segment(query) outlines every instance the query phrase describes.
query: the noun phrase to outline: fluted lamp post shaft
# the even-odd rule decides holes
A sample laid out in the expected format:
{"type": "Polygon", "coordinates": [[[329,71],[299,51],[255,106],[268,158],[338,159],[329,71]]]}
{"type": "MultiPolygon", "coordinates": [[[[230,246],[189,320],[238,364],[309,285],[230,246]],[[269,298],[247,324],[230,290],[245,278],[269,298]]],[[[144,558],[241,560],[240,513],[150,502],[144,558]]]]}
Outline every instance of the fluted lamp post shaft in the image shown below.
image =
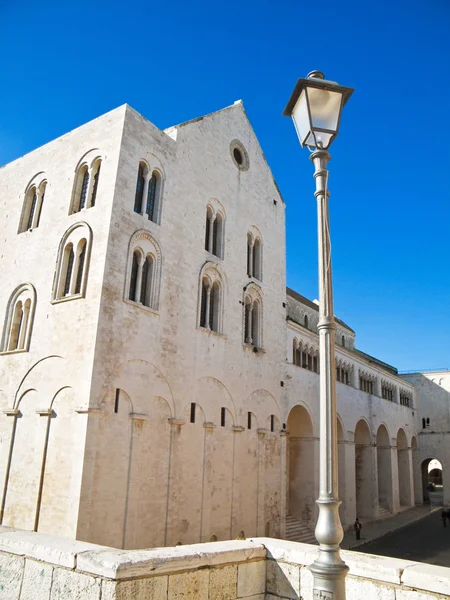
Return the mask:
{"type": "Polygon", "coordinates": [[[337,423],[335,353],[335,326],[333,306],[331,252],[328,201],[328,175],[327,164],[331,157],[327,149],[336,136],[339,128],[341,109],[354,90],[326,80],[321,72],[313,71],[304,79],[299,79],[286,108],[284,114],[292,117],[302,146],[306,146],[313,151],[310,158],[315,167],[316,193],[318,216],[319,297],[320,395],[320,488],[318,501],[319,514],[315,532],[316,538],[319,543],[319,555],[310,568],[314,578],[313,591],[313,600],[345,600],[345,579],[348,569],[340,556],[340,544],[343,538],[343,529],[339,517],[337,423]]]}

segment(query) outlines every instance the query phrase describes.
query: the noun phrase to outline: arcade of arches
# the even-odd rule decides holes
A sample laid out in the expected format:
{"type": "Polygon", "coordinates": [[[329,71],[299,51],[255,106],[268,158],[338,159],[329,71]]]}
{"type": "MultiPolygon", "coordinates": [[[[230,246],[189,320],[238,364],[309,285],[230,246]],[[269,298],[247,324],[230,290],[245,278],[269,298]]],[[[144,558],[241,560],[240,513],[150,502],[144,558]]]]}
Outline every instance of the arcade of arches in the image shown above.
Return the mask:
{"type": "MultiPolygon", "coordinates": [[[[395,438],[390,438],[387,427],[381,423],[374,435],[365,419],[361,419],[357,422],[354,433],[349,431],[346,436],[342,421],[338,415],[337,429],[339,472],[339,497],[341,501],[340,514],[344,527],[351,525],[357,516],[363,519],[371,519],[396,513],[414,505],[413,455],[418,446],[414,436],[409,446],[404,429],[400,428],[395,438]]],[[[319,488],[319,451],[318,430],[305,406],[297,405],[290,410],[287,423],[288,441],[286,449],[287,486],[286,513],[313,528],[317,515],[316,502],[319,488]]]]}

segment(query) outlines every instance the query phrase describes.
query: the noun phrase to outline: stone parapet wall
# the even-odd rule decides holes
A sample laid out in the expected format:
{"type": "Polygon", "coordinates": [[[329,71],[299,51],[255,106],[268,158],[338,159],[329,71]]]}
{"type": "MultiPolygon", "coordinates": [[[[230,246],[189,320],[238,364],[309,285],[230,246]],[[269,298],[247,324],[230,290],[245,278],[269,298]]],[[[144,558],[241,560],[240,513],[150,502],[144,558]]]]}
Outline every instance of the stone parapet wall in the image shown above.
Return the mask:
{"type": "MultiPolygon", "coordinates": [[[[268,538],[256,538],[252,540],[219,542],[148,550],[120,550],[46,535],[3,528],[0,532],[0,600],[273,600],[313,600],[312,579],[308,566],[317,556],[317,547],[268,538]]],[[[436,600],[450,597],[450,570],[432,565],[344,551],[342,555],[350,570],[347,580],[347,600],[436,600]]]]}

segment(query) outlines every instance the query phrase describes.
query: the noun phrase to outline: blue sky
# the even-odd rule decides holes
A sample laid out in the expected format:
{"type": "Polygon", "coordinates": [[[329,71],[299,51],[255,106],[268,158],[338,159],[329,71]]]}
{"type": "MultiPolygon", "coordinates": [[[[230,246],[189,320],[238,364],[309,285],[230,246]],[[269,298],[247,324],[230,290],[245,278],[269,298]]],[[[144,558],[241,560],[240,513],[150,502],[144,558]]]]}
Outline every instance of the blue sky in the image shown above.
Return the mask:
{"type": "Polygon", "coordinates": [[[234,3],[219,1],[126,2],[106,1],[67,3],[52,0],[41,2],[1,2],[0,51],[2,58],[0,108],[0,165],[10,161],[126,101],[161,128],[208,113],[242,99],[287,204],[287,256],[288,284],[311,299],[317,297],[316,218],[313,173],[307,150],[300,149],[292,123],[281,115],[297,78],[316,68],[341,84],[357,88],[343,114],[340,135],[331,148],[330,177],[330,204],[336,313],[357,331],[357,347],[403,369],[449,367],[450,310],[449,168],[450,96],[450,6],[447,0],[305,2],[301,0],[275,3],[264,0],[234,3]]]}

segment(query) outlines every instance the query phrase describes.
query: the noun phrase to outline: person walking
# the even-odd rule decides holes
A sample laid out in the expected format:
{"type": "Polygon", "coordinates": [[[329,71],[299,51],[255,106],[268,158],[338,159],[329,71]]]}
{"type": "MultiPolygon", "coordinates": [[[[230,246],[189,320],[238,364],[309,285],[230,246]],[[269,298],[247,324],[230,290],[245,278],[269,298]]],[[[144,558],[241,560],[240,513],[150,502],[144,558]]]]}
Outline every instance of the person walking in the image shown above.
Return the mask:
{"type": "Polygon", "coordinates": [[[354,524],[354,528],[356,535],[356,540],[360,540],[360,533],[362,528],[362,524],[360,523],[358,518],[356,518],[356,520],[354,524]]]}
{"type": "Polygon", "coordinates": [[[441,513],[441,517],[443,524],[444,529],[446,526],[446,521],[448,517],[448,511],[445,509],[443,509],[441,513]]]}

